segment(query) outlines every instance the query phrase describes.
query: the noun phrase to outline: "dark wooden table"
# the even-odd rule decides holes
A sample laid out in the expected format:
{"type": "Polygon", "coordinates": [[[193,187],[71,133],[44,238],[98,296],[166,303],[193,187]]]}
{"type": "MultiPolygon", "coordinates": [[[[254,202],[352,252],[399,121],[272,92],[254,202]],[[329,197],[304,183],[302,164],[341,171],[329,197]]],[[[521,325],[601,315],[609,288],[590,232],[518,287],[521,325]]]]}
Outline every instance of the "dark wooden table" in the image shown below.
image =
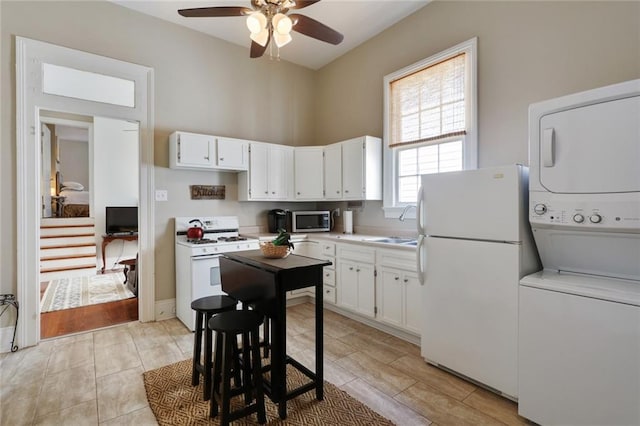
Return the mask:
{"type": "Polygon", "coordinates": [[[286,401],[314,389],[318,400],[323,400],[323,267],[332,264],[328,261],[301,256],[291,255],[283,259],[266,259],[260,250],[226,253],[220,259],[220,269],[222,288],[230,296],[242,299],[247,293],[256,290],[266,300],[258,305],[271,319],[271,382],[265,381],[265,392],[278,406],[278,413],[281,419],[286,419],[286,401]],[[315,287],[315,339],[316,365],[314,373],[286,354],[286,292],[307,287],[315,287]],[[312,381],[300,387],[286,392],[286,367],[288,363],[307,376],[312,381]]]}

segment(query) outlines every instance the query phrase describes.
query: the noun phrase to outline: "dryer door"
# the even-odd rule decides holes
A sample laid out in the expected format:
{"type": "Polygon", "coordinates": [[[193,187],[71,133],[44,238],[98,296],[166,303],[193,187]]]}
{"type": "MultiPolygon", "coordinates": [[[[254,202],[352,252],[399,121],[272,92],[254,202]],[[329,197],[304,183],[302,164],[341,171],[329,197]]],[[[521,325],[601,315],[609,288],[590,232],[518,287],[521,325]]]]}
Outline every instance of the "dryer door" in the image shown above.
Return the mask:
{"type": "Polygon", "coordinates": [[[640,191],[640,104],[640,96],[630,97],[592,104],[553,113],[542,116],[539,122],[540,156],[538,163],[541,184],[549,191],[556,193],[572,193],[576,194],[599,193],[632,192],[640,191]]]}

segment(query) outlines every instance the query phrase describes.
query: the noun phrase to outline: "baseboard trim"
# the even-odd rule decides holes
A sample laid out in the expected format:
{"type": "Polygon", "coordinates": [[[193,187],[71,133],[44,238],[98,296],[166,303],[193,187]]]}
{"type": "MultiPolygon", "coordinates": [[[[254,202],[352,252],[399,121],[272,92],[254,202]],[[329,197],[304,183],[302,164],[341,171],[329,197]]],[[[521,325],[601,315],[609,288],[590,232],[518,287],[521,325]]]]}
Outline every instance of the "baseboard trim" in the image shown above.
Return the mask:
{"type": "Polygon", "coordinates": [[[160,300],[155,302],[155,320],[160,321],[176,317],[176,302],[175,297],[171,299],[160,300]]]}

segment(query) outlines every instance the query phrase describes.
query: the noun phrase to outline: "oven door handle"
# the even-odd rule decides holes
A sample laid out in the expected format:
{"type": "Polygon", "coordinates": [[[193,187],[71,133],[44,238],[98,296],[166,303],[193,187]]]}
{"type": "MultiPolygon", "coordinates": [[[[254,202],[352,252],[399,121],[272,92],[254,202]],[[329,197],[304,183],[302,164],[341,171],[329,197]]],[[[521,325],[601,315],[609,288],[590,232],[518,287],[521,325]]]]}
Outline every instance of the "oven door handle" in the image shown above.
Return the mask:
{"type": "Polygon", "coordinates": [[[219,258],[223,256],[223,254],[205,254],[201,255],[195,255],[190,257],[194,260],[204,260],[215,259],[219,258]]]}

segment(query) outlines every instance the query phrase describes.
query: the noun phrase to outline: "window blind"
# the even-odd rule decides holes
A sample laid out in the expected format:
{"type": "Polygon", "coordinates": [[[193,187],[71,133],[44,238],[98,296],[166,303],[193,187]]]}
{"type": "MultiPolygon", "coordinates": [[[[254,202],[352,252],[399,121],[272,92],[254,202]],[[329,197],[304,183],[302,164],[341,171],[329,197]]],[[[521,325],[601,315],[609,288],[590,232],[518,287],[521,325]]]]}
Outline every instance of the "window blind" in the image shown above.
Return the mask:
{"type": "Polygon", "coordinates": [[[465,54],[463,53],[444,61],[428,67],[390,83],[390,136],[389,147],[436,141],[466,134],[465,109],[465,54]]]}

